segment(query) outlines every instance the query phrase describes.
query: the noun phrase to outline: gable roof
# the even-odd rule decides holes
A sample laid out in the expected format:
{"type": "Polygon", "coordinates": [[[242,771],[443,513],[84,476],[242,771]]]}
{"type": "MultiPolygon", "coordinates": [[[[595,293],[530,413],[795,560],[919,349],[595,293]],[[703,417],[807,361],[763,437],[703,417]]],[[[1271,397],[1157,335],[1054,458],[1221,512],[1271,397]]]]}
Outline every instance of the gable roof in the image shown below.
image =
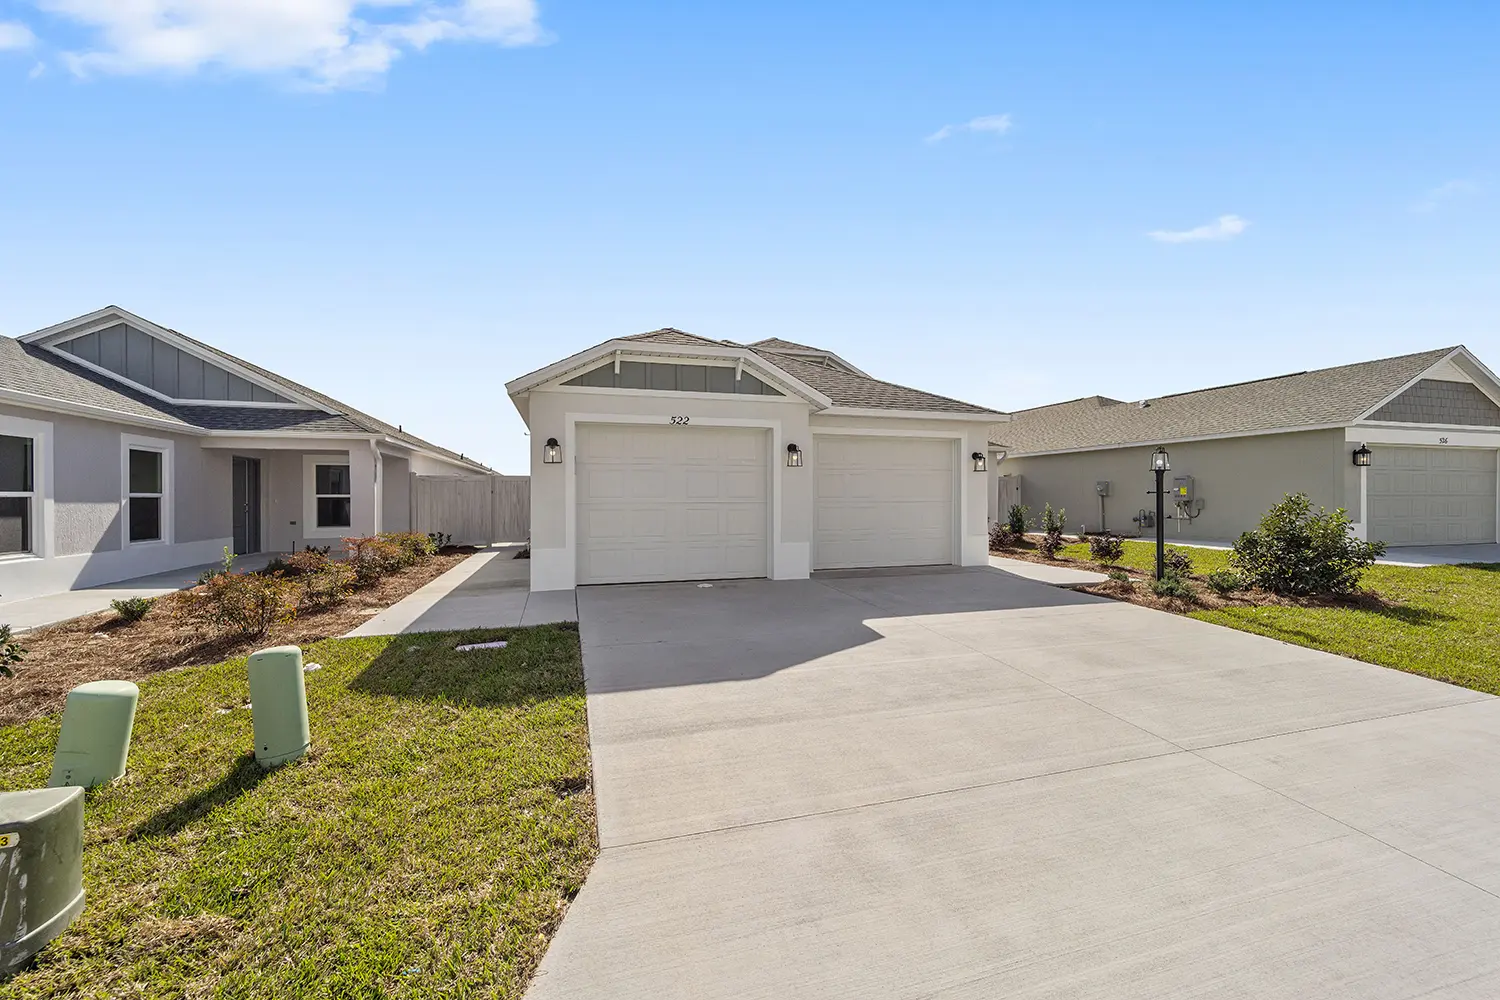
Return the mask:
{"type": "Polygon", "coordinates": [[[606,341],[560,362],[511,381],[507,387],[512,396],[522,394],[550,379],[558,378],[593,362],[621,344],[659,344],[667,348],[702,349],[716,356],[750,358],[811,391],[802,393],[818,404],[861,409],[1004,417],[1000,411],[873,378],[854,368],[831,352],[773,337],[747,344],[724,340],[713,340],[670,327],[606,341]],[[822,359],[833,359],[837,364],[824,363],[822,359]]]}
{"type": "MultiPolygon", "coordinates": [[[[481,471],[489,471],[486,466],[399,429],[314,390],[172,329],[169,333],[214,356],[255,373],[259,377],[320,408],[174,404],[144,392],[26,339],[0,337],[0,391],[65,404],[89,414],[96,410],[101,420],[121,416],[187,432],[227,431],[308,434],[379,434],[416,449],[433,453],[481,471]]],[[[90,316],[115,313],[127,324],[153,325],[113,305],[90,316]]]]}
{"type": "Polygon", "coordinates": [[[1351,424],[1460,348],[1442,349],[1176,394],[1130,404],[1098,395],[1012,413],[1010,423],[992,429],[992,436],[1011,456],[1157,443],[1194,438],[1241,435],[1351,424]]]}

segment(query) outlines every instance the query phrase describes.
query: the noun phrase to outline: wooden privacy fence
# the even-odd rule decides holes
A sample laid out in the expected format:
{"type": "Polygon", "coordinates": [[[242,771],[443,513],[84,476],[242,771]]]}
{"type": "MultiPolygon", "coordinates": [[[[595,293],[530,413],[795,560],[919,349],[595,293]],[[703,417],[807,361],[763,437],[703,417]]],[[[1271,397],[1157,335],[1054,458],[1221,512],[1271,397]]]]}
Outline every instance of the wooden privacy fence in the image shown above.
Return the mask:
{"type": "Polygon", "coordinates": [[[530,477],[491,476],[459,477],[423,476],[413,474],[412,479],[412,529],[420,533],[440,532],[451,535],[454,544],[479,545],[501,542],[525,542],[530,538],[530,477]]]}

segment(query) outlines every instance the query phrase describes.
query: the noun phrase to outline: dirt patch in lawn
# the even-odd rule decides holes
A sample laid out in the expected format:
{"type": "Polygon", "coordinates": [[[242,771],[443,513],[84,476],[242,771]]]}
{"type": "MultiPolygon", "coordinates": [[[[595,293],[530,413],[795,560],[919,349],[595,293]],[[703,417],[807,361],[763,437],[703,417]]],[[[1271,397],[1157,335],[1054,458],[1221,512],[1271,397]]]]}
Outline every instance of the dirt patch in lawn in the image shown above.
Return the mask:
{"type": "Polygon", "coordinates": [[[346,601],[328,608],[309,611],[259,637],[207,635],[199,623],[172,616],[156,606],[139,622],[126,625],[112,609],[25,633],[19,639],[29,652],[11,680],[0,679],[0,726],[11,725],[61,710],[68,691],[80,684],[101,679],[135,680],[164,670],[219,662],[275,645],[302,645],[344,634],[470,557],[477,549],[448,549],[418,564],[385,576],[370,586],[352,592],[346,601]]]}

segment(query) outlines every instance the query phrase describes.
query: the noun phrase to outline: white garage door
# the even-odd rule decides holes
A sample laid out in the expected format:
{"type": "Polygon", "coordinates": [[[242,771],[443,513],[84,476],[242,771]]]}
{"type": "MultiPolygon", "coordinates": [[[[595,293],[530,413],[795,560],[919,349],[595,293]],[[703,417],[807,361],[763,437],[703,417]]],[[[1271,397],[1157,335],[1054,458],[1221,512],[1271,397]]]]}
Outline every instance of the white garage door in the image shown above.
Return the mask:
{"type": "Polygon", "coordinates": [[[815,569],[951,564],[954,559],[954,442],[949,440],[890,437],[818,436],[815,440],[816,497],[813,564],[815,569]]]}
{"type": "Polygon", "coordinates": [[[578,434],[577,503],[578,582],[587,584],[760,577],[768,575],[768,432],[754,429],[621,424],[580,426],[578,434]]]}
{"type": "Polygon", "coordinates": [[[1370,507],[1370,537],[1396,545],[1484,543],[1496,541],[1497,455],[1493,450],[1375,446],[1368,481],[1368,500],[1370,507]]]}

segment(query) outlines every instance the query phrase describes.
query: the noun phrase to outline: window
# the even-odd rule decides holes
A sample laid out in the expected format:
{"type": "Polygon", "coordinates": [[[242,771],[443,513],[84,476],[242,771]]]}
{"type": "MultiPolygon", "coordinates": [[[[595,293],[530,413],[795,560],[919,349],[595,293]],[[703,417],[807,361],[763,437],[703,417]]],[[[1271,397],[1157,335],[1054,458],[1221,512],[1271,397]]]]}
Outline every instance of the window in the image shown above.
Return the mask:
{"type": "Polygon", "coordinates": [[[32,438],[0,435],[0,555],[33,552],[33,503],[35,498],[34,445],[32,438]]]}
{"type": "Polygon", "coordinates": [[[351,524],[351,481],[349,465],[316,464],[314,476],[315,486],[316,528],[348,528],[351,524]]]}
{"type": "Polygon", "coordinates": [[[130,543],[162,541],[164,537],[164,454],[160,451],[130,448],[128,452],[128,484],[127,511],[128,539],[130,543]]]}

